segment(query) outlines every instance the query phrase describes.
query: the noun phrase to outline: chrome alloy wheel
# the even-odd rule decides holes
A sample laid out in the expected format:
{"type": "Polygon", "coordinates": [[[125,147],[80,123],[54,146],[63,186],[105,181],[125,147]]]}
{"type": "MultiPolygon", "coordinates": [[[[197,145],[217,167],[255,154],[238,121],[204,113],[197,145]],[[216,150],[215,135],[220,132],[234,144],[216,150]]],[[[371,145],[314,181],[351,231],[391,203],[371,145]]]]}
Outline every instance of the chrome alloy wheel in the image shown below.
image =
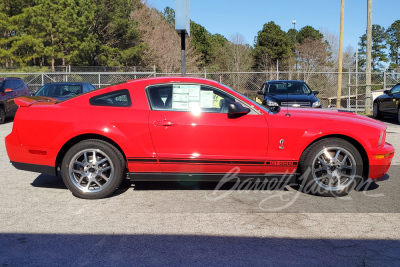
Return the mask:
{"type": "Polygon", "coordinates": [[[345,188],[354,181],[357,168],[356,162],[352,154],[347,150],[343,148],[339,147],[328,147],[320,151],[313,160],[312,169],[312,174],[313,178],[318,185],[323,188],[327,190],[332,191],[341,190],[345,188]]]}
{"type": "Polygon", "coordinates": [[[73,184],[80,190],[84,192],[97,192],[101,191],[111,182],[114,177],[114,168],[113,163],[106,153],[98,149],[87,149],[77,152],[72,158],[69,165],[69,177],[73,184]]]}

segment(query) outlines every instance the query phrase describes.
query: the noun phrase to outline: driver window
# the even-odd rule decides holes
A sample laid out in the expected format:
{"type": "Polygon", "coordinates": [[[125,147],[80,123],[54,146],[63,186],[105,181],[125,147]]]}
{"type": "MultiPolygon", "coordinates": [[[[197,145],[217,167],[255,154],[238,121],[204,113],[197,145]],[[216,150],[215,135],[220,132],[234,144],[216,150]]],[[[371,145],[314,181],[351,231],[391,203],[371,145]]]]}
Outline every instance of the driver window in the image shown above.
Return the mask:
{"type": "Polygon", "coordinates": [[[153,110],[189,111],[216,113],[228,113],[230,103],[235,102],[235,98],[215,88],[207,86],[195,84],[175,84],[171,85],[152,86],[148,90],[148,96],[153,110]]]}
{"type": "Polygon", "coordinates": [[[392,94],[399,93],[400,91],[400,85],[398,85],[394,87],[391,92],[394,93],[392,94]]]}

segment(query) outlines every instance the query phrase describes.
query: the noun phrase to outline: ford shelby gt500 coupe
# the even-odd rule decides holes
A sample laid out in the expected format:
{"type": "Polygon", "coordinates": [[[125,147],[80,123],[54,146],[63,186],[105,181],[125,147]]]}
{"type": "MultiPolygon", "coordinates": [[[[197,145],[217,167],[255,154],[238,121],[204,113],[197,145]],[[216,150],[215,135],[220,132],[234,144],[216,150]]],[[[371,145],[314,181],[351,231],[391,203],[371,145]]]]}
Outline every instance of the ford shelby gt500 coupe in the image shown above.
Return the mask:
{"type": "Polygon", "coordinates": [[[247,179],[251,177],[278,177],[301,182],[301,188],[323,196],[342,196],[347,194],[364,179],[381,177],[387,172],[394,154],[394,147],[385,142],[386,126],[375,120],[345,111],[286,108],[271,111],[227,87],[214,81],[204,79],[184,77],[163,77],[137,80],[93,91],[62,101],[58,101],[37,97],[22,97],[15,100],[19,107],[11,134],[6,137],[6,149],[11,162],[18,169],[56,175],[60,172],[64,182],[74,195],[83,198],[103,198],[114,192],[124,178],[128,176],[132,181],[143,180],[151,181],[188,179],[206,181],[217,181],[227,173],[233,173],[236,179],[247,179]]]}

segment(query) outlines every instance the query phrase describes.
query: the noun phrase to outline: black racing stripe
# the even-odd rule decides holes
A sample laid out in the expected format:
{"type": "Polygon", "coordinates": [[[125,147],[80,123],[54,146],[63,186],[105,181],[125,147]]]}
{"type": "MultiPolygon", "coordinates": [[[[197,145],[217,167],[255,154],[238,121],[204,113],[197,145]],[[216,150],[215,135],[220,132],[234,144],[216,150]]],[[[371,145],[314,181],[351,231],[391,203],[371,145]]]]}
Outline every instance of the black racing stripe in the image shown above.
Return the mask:
{"type": "Polygon", "coordinates": [[[215,160],[195,159],[167,159],[163,158],[165,159],[159,159],[159,163],[172,164],[182,163],[187,164],[218,164],[237,165],[264,165],[264,161],[259,161],[231,160],[215,160]]]}
{"type": "Polygon", "coordinates": [[[132,162],[145,163],[157,163],[157,159],[155,158],[128,158],[128,162],[132,162]]]}

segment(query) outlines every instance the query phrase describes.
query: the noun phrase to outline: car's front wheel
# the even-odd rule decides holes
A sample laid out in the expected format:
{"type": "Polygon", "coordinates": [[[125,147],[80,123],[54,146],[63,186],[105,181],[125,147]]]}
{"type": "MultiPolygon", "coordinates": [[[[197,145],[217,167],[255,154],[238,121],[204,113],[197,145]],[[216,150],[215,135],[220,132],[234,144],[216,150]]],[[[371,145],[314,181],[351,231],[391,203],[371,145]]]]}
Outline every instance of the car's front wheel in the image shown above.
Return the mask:
{"type": "Polygon", "coordinates": [[[123,180],[125,167],[125,161],[123,156],[120,151],[110,144],[101,140],[95,140],[85,140],[78,143],[71,147],[65,155],[62,161],[61,171],[63,180],[68,189],[77,197],[89,199],[97,199],[106,197],[113,193],[123,180]]]}
{"type": "Polygon", "coordinates": [[[381,114],[379,110],[379,106],[378,102],[375,102],[373,106],[373,116],[376,120],[377,119],[381,118],[381,114]]]}
{"type": "Polygon", "coordinates": [[[400,125],[400,107],[398,108],[397,117],[397,121],[400,125]]]}
{"type": "Polygon", "coordinates": [[[331,196],[338,197],[347,195],[357,186],[359,182],[363,180],[363,163],[361,155],[354,145],[347,141],[339,138],[327,138],[316,142],[306,149],[300,159],[300,166],[302,174],[299,179],[300,186],[305,192],[322,196],[331,196]]]}

